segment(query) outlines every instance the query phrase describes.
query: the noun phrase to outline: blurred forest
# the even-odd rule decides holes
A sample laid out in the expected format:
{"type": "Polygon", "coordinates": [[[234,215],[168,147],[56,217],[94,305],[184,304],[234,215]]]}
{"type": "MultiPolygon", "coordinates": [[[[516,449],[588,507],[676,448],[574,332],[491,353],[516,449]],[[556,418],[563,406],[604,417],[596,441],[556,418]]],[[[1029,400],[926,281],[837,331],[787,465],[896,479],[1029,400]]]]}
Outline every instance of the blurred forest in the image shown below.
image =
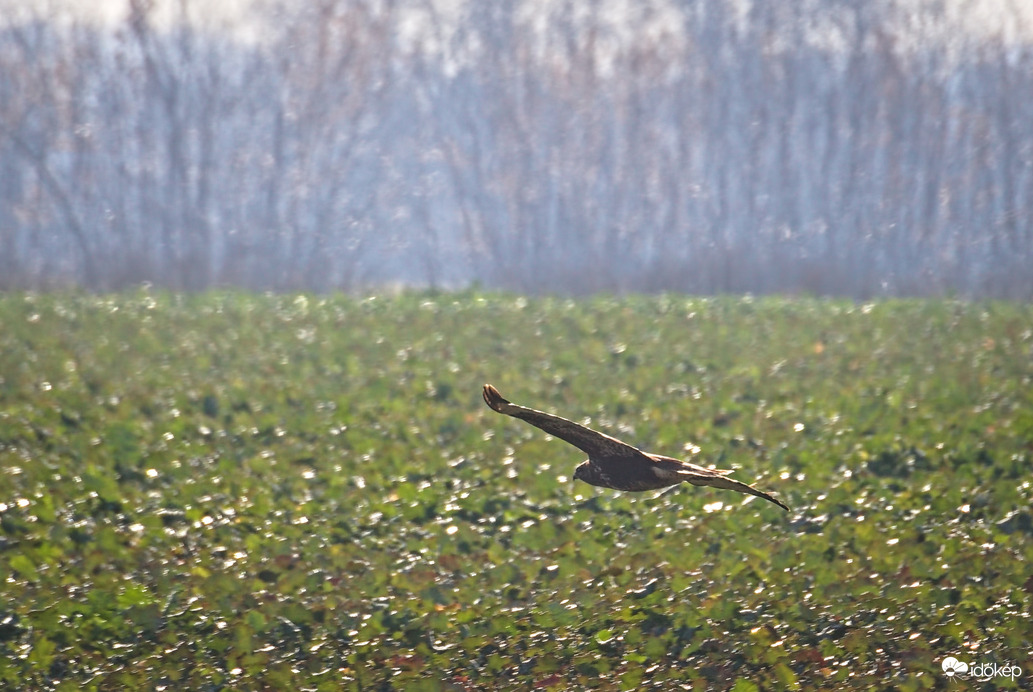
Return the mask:
{"type": "Polygon", "coordinates": [[[1030,299],[1033,291],[1033,30],[1007,36],[967,31],[963,4],[889,0],[809,0],[787,3],[742,0],[522,1],[434,3],[429,0],[256,0],[248,9],[255,31],[235,32],[207,25],[185,0],[170,1],[174,22],[157,21],[158,3],[128,0],[117,23],[97,23],[59,13],[13,8],[0,10],[0,288],[111,290],[145,281],[180,291],[228,285],[263,290],[362,290],[390,284],[452,288],[473,284],[532,293],[650,292],[655,291],[967,296],[1030,299]]]}

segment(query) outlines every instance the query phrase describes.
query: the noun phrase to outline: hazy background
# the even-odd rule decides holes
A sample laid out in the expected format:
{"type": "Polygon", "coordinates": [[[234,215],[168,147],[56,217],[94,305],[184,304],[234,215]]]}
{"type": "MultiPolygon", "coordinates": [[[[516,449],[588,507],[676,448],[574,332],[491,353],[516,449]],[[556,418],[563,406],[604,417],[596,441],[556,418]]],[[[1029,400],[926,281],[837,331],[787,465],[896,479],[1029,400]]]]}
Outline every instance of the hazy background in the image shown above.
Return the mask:
{"type": "Polygon", "coordinates": [[[920,295],[1032,298],[1033,286],[1033,12],[1024,1],[926,2],[915,0],[805,0],[790,3],[738,0],[577,0],[549,2],[434,2],[430,0],[244,0],[216,5],[171,0],[83,3],[0,1],[0,288],[43,288],[72,285],[105,291],[145,281],[187,291],[227,285],[265,290],[369,290],[386,285],[505,288],[532,293],[582,294],[595,291],[802,292],[855,296],[920,295]]]}

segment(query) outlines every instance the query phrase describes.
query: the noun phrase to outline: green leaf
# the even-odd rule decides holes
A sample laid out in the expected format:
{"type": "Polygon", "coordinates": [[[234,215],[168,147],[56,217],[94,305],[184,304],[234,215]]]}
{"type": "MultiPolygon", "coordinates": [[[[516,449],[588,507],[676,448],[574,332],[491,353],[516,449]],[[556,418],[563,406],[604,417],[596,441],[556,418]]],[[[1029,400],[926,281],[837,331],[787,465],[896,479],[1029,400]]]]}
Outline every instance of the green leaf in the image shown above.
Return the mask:
{"type": "Polygon", "coordinates": [[[26,579],[32,581],[36,580],[38,576],[36,567],[30,559],[26,555],[19,553],[10,558],[8,562],[10,568],[26,579]]]}
{"type": "Polygon", "coordinates": [[[759,688],[756,684],[745,678],[739,678],[733,686],[732,688],[732,692],[759,692],[759,688]]]}
{"type": "Polygon", "coordinates": [[[50,666],[54,658],[56,650],[56,644],[45,636],[41,636],[35,642],[29,655],[28,659],[37,670],[46,671],[50,666]]]}

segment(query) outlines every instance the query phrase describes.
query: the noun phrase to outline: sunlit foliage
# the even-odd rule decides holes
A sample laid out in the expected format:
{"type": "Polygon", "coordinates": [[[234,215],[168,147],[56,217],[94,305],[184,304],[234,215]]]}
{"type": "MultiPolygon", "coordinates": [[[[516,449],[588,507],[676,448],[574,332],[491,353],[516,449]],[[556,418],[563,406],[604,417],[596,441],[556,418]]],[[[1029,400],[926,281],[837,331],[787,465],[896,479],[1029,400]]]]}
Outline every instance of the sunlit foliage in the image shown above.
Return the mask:
{"type": "Polygon", "coordinates": [[[946,684],[939,664],[946,656],[1016,664],[1033,676],[1031,461],[1033,453],[1033,311],[1028,305],[903,301],[862,304],[796,299],[600,298],[582,301],[471,294],[360,299],[232,294],[178,295],[139,293],[115,296],[7,295],[0,300],[0,686],[6,689],[610,689],[867,689],[928,689],[946,684]],[[703,462],[737,469],[737,477],[780,494],[794,512],[729,493],[686,487],[658,498],[598,490],[569,480],[578,452],[484,408],[479,391],[489,381],[515,401],[582,419],[653,451],[687,455],[698,444],[703,462]]]}

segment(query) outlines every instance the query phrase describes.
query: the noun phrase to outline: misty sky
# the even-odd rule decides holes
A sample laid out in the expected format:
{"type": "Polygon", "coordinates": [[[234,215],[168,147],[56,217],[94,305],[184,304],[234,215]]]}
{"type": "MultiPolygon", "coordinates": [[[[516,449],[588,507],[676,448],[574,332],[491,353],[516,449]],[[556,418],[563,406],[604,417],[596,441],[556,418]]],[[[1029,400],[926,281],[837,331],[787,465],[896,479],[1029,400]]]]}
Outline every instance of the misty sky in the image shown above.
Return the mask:
{"type": "MultiPolygon", "coordinates": [[[[1018,36],[1033,36],[1033,4],[1025,0],[949,0],[945,3],[940,0],[912,0],[915,5],[945,4],[948,12],[955,16],[957,28],[998,36],[1010,41],[1018,36]]],[[[217,3],[201,2],[194,0],[157,0],[160,15],[168,19],[182,16],[184,6],[192,20],[210,21],[216,26],[223,25],[253,35],[254,26],[240,20],[250,6],[270,4],[254,0],[221,0],[217,3]]],[[[129,0],[43,0],[0,0],[0,7],[34,9],[38,12],[47,7],[70,10],[77,15],[117,21],[125,17],[129,0]]],[[[635,6],[634,0],[606,0],[603,4],[604,10],[611,18],[618,21],[628,8],[635,6]]],[[[445,17],[455,11],[465,0],[431,0],[445,17]]],[[[921,33],[923,27],[912,27],[921,33]]]]}

